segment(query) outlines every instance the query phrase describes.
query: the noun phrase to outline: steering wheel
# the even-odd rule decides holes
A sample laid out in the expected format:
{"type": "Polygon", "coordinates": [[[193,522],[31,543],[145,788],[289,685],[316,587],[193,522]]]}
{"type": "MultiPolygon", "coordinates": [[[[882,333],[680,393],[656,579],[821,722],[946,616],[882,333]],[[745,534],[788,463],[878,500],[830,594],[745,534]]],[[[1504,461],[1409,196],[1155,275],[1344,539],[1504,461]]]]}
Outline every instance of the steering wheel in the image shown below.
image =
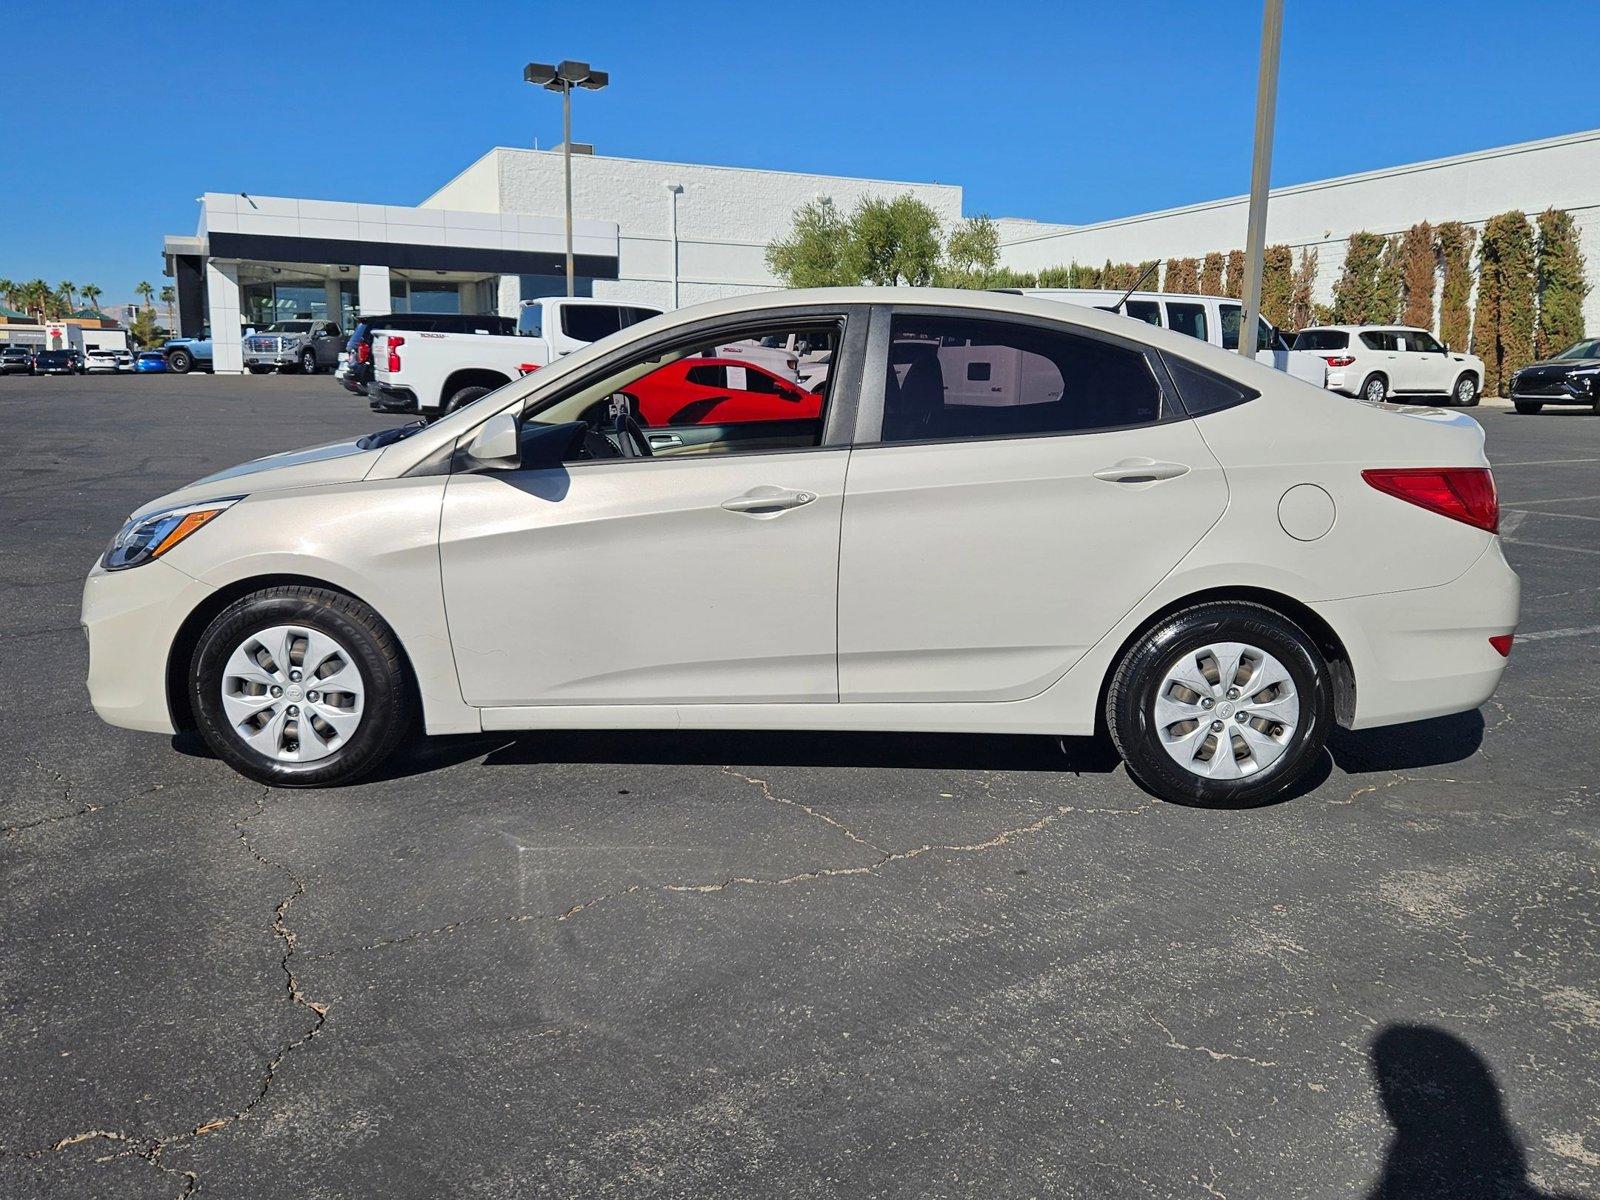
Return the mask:
{"type": "Polygon", "coordinates": [[[619,412],[616,417],[614,428],[612,432],[623,458],[653,457],[653,451],[639,423],[630,415],[624,412],[619,412]]]}

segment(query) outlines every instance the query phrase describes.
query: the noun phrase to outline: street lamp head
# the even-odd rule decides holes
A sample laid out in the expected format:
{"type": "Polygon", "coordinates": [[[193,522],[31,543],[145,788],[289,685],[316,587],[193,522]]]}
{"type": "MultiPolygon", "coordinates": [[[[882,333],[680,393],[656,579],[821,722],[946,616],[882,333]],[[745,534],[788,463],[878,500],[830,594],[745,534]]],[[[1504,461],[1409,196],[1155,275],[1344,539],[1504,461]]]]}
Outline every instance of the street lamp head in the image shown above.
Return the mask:
{"type": "Polygon", "coordinates": [[[573,60],[563,60],[557,67],[557,74],[561,81],[570,86],[580,86],[587,80],[590,74],[590,67],[589,63],[573,60]]]}
{"type": "Polygon", "coordinates": [[[583,82],[578,85],[588,90],[601,90],[609,84],[609,76],[607,72],[591,70],[583,82]]]}
{"type": "Polygon", "coordinates": [[[524,81],[537,86],[549,87],[557,80],[557,68],[551,64],[535,63],[530,62],[525,66],[523,74],[524,81]]]}

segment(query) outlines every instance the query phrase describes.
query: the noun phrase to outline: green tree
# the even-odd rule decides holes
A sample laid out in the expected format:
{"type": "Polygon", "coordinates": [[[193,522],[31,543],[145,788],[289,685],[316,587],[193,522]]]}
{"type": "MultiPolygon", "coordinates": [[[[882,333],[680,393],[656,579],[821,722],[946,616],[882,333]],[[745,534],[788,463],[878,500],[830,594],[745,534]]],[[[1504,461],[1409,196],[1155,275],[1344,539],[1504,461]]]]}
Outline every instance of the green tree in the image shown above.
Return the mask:
{"type": "Polygon", "coordinates": [[[1008,267],[998,267],[990,274],[985,286],[993,288],[1028,288],[1051,285],[1041,283],[1039,276],[1032,272],[1020,272],[1008,267]]]}
{"type": "Polygon", "coordinates": [[[1075,279],[1076,264],[1043,268],[1037,274],[1037,286],[1055,288],[1076,286],[1075,279]]]}
{"type": "Polygon", "coordinates": [[[1439,305],[1439,336],[1443,342],[1458,349],[1466,349],[1470,343],[1471,321],[1470,301],[1473,283],[1471,262],[1476,235],[1471,227],[1457,221],[1441,223],[1436,232],[1442,274],[1439,305]]]}
{"type": "Polygon", "coordinates": [[[1100,268],[1074,263],[1069,266],[1067,287],[1093,289],[1103,287],[1103,272],[1100,268]]]}
{"type": "Polygon", "coordinates": [[[940,281],[949,286],[985,287],[998,266],[1000,237],[998,227],[985,213],[957,224],[948,239],[945,252],[946,268],[940,281]]]}
{"type": "Polygon", "coordinates": [[[175,288],[171,285],[164,285],[161,289],[158,298],[165,307],[167,318],[167,328],[171,329],[174,323],[173,316],[173,306],[176,300],[175,288]]]}
{"type": "Polygon", "coordinates": [[[1315,250],[1303,247],[1291,279],[1288,328],[1296,331],[1312,324],[1315,317],[1315,306],[1312,299],[1317,273],[1317,254],[1315,250]]]}
{"type": "Polygon", "coordinates": [[[1168,293],[1194,294],[1199,291],[1199,259],[1191,257],[1168,259],[1163,290],[1168,293]]]}
{"type": "Polygon", "coordinates": [[[1430,222],[1423,221],[1415,224],[1406,231],[1401,240],[1401,320],[1404,324],[1430,330],[1434,327],[1434,294],[1438,261],[1436,238],[1430,222]]]}
{"type": "Polygon", "coordinates": [[[1293,285],[1293,254],[1287,245],[1277,244],[1265,247],[1260,302],[1260,311],[1267,320],[1281,329],[1290,328],[1293,285]]]}
{"type": "Polygon", "coordinates": [[[1202,295],[1215,296],[1223,295],[1223,276],[1224,258],[1220,252],[1209,252],[1204,256],[1199,279],[1199,290],[1202,295]]]}
{"type": "Polygon", "coordinates": [[[1484,394],[1501,395],[1512,374],[1532,360],[1535,307],[1535,245],[1533,228],[1524,213],[1514,210],[1491,217],[1485,224],[1479,249],[1479,288],[1473,327],[1472,349],[1485,361],[1484,394]]]}
{"type": "Polygon", "coordinates": [[[76,285],[70,281],[63,280],[56,287],[56,293],[59,297],[66,311],[70,314],[75,309],[75,299],[77,292],[76,285]]]}
{"type": "Polygon", "coordinates": [[[85,307],[99,313],[99,300],[103,293],[97,285],[87,284],[78,289],[85,307]]]}
{"type": "Polygon", "coordinates": [[[1228,252],[1226,260],[1226,270],[1223,294],[1236,300],[1243,297],[1244,254],[1242,250],[1233,250],[1228,252]]]}
{"type": "Polygon", "coordinates": [[[129,335],[139,347],[150,347],[159,346],[166,336],[166,332],[157,323],[154,309],[146,307],[137,311],[129,327],[129,335]]]}
{"type": "Polygon", "coordinates": [[[151,307],[154,294],[154,287],[147,281],[141,281],[134,289],[136,293],[144,302],[146,307],[151,307]]]}
{"type": "Polygon", "coordinates": [[[1368,324],[1382,320],[1378,298],[1378,272],[1386,241],[1380,235],[1358,230],[1350,235],[1344,264],[1333,290],[1333,321],[1339,324],[1368,324]]]}
{"type": "Polygon", "coordinates": [[[1579,246],[1576,228],[1570,213],[1552,208],[1540,214],[1537,220],[1537,263],[1538,317],[1533,353],[1539,360],[1553,355],[1584,336],[1583,301],[1589,289],[1585,281],[1585,262],[1579,246]]]}
{"type": "Polygon", "coordinates": [[[860,282],[858,277],[850,277],[843,261],[848,232],[847,221],[828,197],[802,205],[795,211],[790,236],[767,245],[765,256],[768,268],[788,286],[798,288],[848,285],[860,282]]]}
{"type": "Polygon", "coordinates": [[[1397,235],[1385,238],[1379,260],[1375,289],[1376,320],[1382,323],[1392,323],[1397,320],[1401,309],[1402,295],[1402,273],[1401,240],[1397,235]]]}
{"type": "Polygon", "coordinates": [[[865,282],[881,286],[909,285],[925,286],[931,283],[938,268],[942,250],[937,215],[928,205],[908,194],[889,200],[873,197],[864,198],[851,215],[844,255],[848,273],[865,282]]]}

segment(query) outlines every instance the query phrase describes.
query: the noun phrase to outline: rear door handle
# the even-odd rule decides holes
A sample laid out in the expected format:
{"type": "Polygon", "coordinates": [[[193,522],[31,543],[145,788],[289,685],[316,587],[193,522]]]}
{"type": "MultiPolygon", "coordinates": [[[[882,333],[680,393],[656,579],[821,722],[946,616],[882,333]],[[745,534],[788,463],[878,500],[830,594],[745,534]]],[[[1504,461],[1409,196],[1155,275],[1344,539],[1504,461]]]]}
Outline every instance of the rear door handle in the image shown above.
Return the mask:
{"type": "Polygon", "coordinates": [[[760,485],[739,496],[724,501],[721,507],[729,511],[754,515],[769,515],[810,504],[818,498],[815,493],[801,491],[769,485],[760,485]]]}
{"type": "Polygon", "coordinates": [[[1186,474],[1191,469],[1185,464],[1160,461],[1142,457],[1131,457],[1094,472],[1094,477],[1103,481],[1123,483],[1139,483],[1170,479],[1186,474]]]}

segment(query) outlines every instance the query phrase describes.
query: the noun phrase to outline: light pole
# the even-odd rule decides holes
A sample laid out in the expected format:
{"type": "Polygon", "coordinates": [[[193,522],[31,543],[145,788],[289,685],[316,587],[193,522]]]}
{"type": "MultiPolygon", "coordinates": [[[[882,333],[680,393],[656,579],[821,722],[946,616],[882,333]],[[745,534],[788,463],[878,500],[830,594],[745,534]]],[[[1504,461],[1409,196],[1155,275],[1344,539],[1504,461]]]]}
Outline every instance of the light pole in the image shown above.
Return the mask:
{"type": "Polygon", "coordinates": [[[566,295],[574,296],[574,269],[571,149],[571,93],[574,86],[596,91],[606,87],[609,81],[608,73],[594,70],[586,63],[563,59],[558,65],[527,63],[523,76],[525,82],[561,93],[563,98],[563,147],[565,186],[566,278],[566,295]]]}
{"type": "Polygon", "coordinates": [[[1283,0],[1264,0],[1256,112],[1252,177],[1247,226],[1242,324],[1239,335],[1238,352],[1248,358],[1255,358],[1258,333],[1267,210],[1283,13],[1283,0]]]}

